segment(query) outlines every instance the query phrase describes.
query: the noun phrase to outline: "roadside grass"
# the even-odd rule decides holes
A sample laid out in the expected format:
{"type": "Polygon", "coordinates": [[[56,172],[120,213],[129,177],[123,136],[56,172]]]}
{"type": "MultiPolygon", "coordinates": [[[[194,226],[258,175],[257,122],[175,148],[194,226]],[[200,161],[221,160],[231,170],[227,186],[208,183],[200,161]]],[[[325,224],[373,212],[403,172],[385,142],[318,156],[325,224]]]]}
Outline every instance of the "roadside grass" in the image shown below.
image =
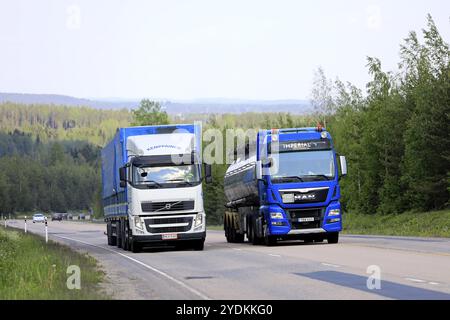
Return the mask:
{"type": "Polygon", "coordinates": [[[450,237],[450,210],[440,210],[442,211],[422,212],[408,212],[400,214],[390,215],[378,215],[360,214],[352,212],[346,212],[343,216],[343,233],[348,234],[362,234],[379,235],[402,236],[444,237],[450,237]]]}
{"type": "Polygon", "coordinates": [[[0,227],[0,300],[90,300],[109,299],[110,297],[100,291],[100,284],[104,276],[103,272],[98,268],[96,260],[88,255],[75,252],[68,247],[51,241],[46,244],[43,238],[30,233],[26,234],[18,230],[0,227]],[[67,274],[67,268],[72,265],[77,265],[81,271],[81,289],[68,290],[66,282],[71,273],[67,274]]]}
{"type": "MultiPolygon", "coordinates": [[[[445,210],[428,212],[407,212],[400,214],[382,215],[376,214],[372,215],[366,214],[361,214],[353,212],[345,212],[343,216],[343,234],[381,235],[397,236],[450,237],[450,209],[445,210]]],[[[206,230],[223,230],[223,225],[208,225],[206,230]]]]}
{"type": "Polygon", "coordinates": [[[223,225],[207,225],[206,228],[208,230],[222,231],[224,230],[223,227],[224,229],[223,225]]]}

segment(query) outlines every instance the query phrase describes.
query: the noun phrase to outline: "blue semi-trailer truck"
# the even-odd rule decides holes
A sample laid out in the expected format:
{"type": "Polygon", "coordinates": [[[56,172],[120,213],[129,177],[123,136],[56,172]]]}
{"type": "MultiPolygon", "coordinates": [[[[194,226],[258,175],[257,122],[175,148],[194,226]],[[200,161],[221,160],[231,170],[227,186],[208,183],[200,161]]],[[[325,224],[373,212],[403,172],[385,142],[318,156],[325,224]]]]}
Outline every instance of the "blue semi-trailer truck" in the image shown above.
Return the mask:
{"type": "Polygon", "coordinates": [[[157,243],[182,244],[189,244],[197,250],[203,250],[206,235],[205,228],[205,214],[203,204],[202,182],[211,182],[211,165],[204,165],[204,173],[202,172],[201,149],[201,127],[198,123],[184,125],[166,125],[120,128],[110,143],[106,145],[101,154],[102,162],[102,191],[105,220],[107,224],[107,236],[108,244],[136,252],[143,247],[157,243]]]}
{"type": "Polygon", "coordinates": [[[224,180],[224,189],[227,201],[226,205],[228,209],[224,216],[225,235],[228,242],[243,242],[246,234],[249,241],[256,244],[274,245],[278,240],[299,239],[308,242],[321,242],[325,239],[330,243],[337,243],[342,226],[342,211],[340,203],[340,192],[339,179],[347,174],[347,166],[345,156],[337,156],[330,133],[319,126],[315,128],[302,128],[271,130],[259,130],[253,144],[248,142],[244,151],[228,168],[224,180]]]}

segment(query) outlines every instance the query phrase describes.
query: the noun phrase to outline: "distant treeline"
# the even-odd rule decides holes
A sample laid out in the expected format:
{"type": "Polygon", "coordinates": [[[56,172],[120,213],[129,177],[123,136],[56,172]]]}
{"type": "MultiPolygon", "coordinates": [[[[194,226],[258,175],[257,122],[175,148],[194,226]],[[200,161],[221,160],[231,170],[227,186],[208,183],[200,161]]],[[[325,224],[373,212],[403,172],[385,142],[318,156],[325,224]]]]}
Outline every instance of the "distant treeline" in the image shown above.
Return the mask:
{"type": "Polygon", "coordinates": [[[39,139],[28,134],[16,130],[11,133],[0,133],[0,213],[29,212],[37,211],[54,212],[65,212],[69,210],[99,210],[97,200],[99,196],[98,192],[100,184],[99,163],[99,147],[93,145],[83,141],[71,141],[42,143],[39,139]]]}
{"type": "Polygon", "coordinates": [[[132,118],[131,114],[127,109],[119,110],[99,110],[86,107],[75,107],[48,105],[24,105],[7,102],[0,104],[0,132],[11,132],[17,129],[23,132],[32,134],[43,141],[56,140],[86,140],[94,144],[101,146],[105,144],[111,136],[113,136],[117,128],[125,126],[129,124],[132,118]]]}

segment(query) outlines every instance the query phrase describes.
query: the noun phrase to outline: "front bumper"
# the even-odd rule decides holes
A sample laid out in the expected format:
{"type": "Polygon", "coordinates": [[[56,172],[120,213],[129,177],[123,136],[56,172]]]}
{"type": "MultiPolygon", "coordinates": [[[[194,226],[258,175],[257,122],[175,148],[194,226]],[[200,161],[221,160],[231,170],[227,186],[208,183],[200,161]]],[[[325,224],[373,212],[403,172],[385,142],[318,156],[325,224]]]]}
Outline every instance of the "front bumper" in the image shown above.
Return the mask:
{"type": "Polygon", "coordinates": [[[188,233],[178,233],[177,235],[177,239],[169,240],[163,240],[161,234],[157,235],[133,235],[133,240],[139,243],[175,243],[181,241],[189,241],[202,240],[204,241],[206,237],[206,231],[202,232],[188,233]]]}

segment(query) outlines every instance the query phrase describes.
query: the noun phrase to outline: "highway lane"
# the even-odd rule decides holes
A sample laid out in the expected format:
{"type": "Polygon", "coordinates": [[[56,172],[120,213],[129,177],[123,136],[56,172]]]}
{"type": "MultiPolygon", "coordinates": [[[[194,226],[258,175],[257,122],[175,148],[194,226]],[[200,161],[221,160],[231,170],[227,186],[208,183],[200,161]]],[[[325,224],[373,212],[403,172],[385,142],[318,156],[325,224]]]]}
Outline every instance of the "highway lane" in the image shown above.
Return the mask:
{"type": "MultiPolygon", "coordinates": [[[[88,252],[100,262],[107,275],[106,290],[118,299],[307,299],[450,299],[450,239],[371,236],[342,236],[339,244],[305,244],[301,242],[284,242],[274,247],[256,246],[249,244],[227,244],[222,231],[208,231],[205,250],[201,252],[190,250],[177,250],[169,248],[151,248],[137,254],[108,246],[104,234],[105,224],[65,222],[49,222],[49,237],[79,250],[88,252]],[[369,290],[366,285],[369,275],[366,270],[370,266],[377,266],[381,273],[381,289],[369,290]]],[[[44,226],[28,223],[28,230],[43,235],[44,226]]],[[[23,228],[23,221],[10,221],[11,226],[23,228]]]]}

